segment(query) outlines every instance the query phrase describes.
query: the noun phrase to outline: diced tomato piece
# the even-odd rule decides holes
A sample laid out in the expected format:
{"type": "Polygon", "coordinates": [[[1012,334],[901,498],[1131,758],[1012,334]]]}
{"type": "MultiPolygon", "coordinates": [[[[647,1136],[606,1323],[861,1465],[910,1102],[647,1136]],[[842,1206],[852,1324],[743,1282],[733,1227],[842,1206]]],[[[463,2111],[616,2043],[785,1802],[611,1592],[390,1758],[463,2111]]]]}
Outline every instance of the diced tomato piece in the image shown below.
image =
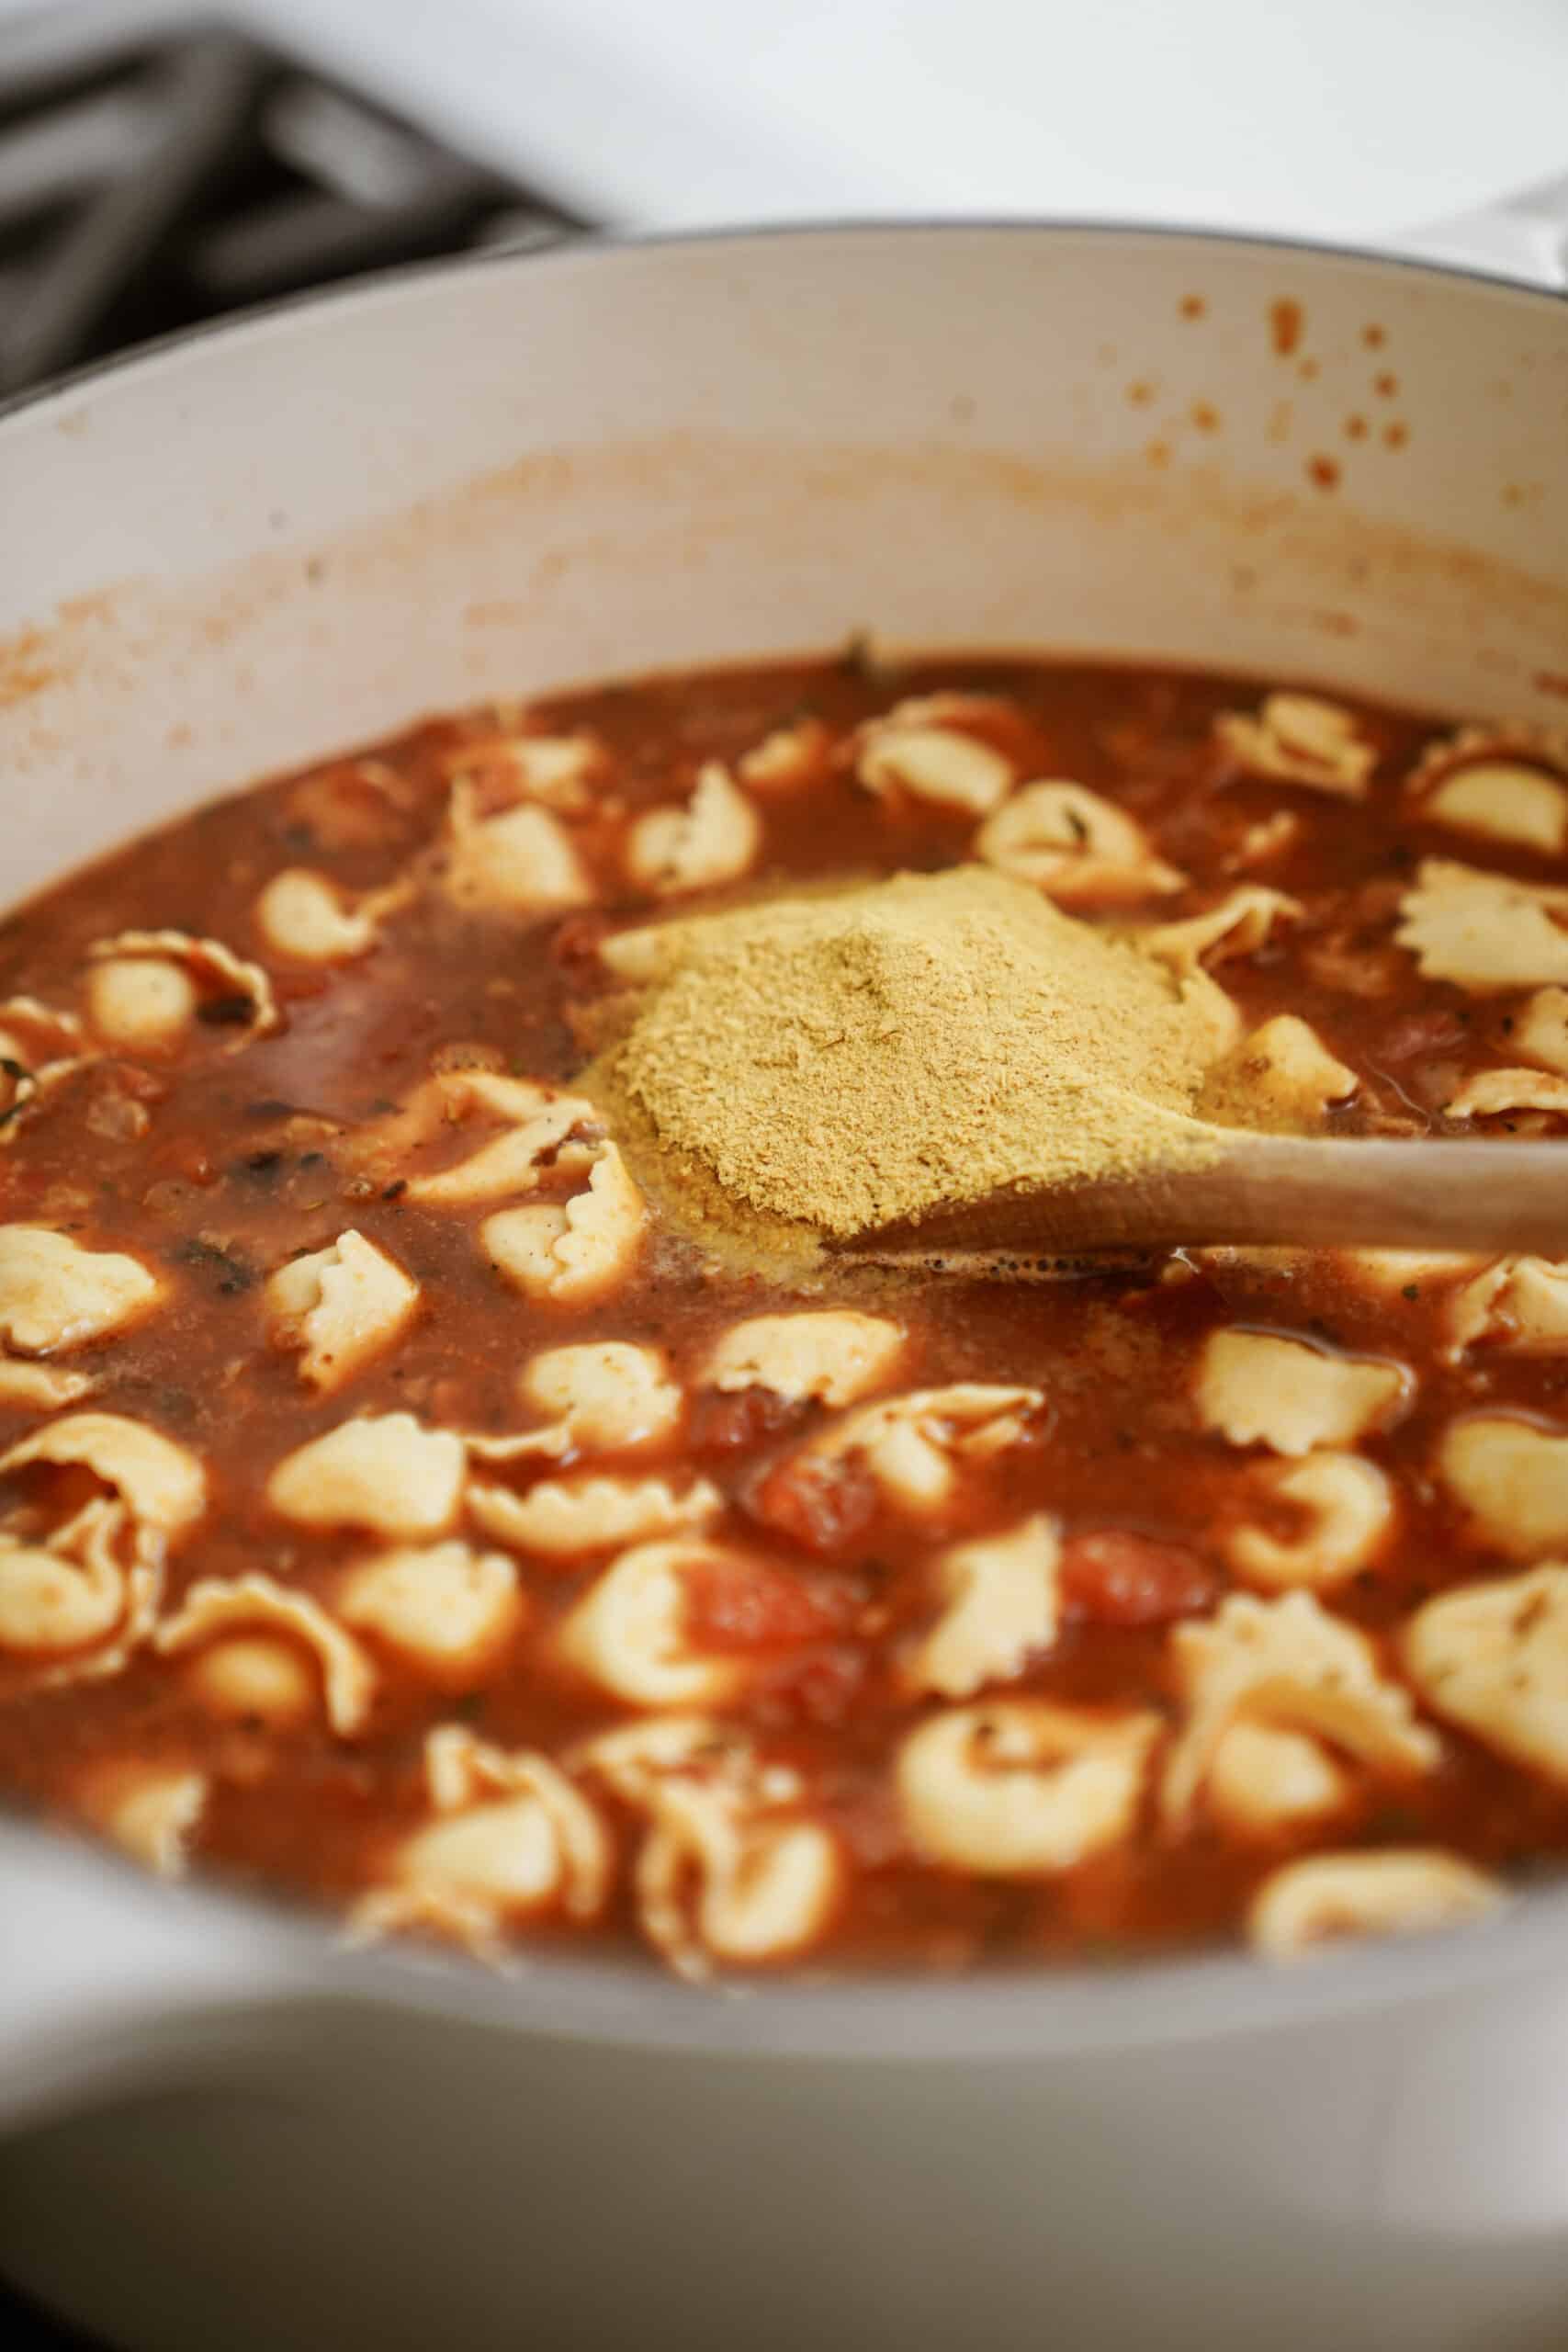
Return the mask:
{"type": "Polygon", "coordinates": [[[868,1668],[864,1653],[848,1644],[838,1644],[829,1647],[816,1647],[805,1656],[784,1661],[768,1677],[754,1703],[759,1720],[780,1728],[805,1724],[829,1729],[846,1722],[853,1711],[868,1668]]]}
{"type": "Polygon", "coordinates": [[[519,776],[503,743],[501,747],[476,746],[461,763],[461,773],[469,788],[473,811],[480,820],[506,811],[518,804],[520,794],[519,776]]]}
{"type": "Polygon", "coordinates": [[[1059,1573],[1062,1592],[1069,1607],[1102,1624],[1122,1627],[1148,1626],[1198,1612],[1212,1605],[1217,1589],[1213,1573],[1199,1556],[1180,1546],[1122,1530],[1106,1529],[1072,1535],[1064,1544],[1059,1573]]]}
{"type": "Polygon", "coordinates": [[[383,764],[349,763],[330,767],[300,780],[289,792],[287,808],[289,822],[308,829],[322,850],[339,850],[383,846],[408,838],[411,829],[408,784],[383,764]]]}
{"type": "Polygon", "coordinates": [[[830,1595],[816,1592],[784,1571],[757,1561],[711,1559],[694,1564],[683,1575],[686,1627],[693,1645],[705,1649],[749,1651],[759,1648],[795,1645],[821,1639],[834,1630],[840,1614],[830,1595]]]}
{"type": "MultiPolygon", "coordinates": [[[[274,978],[275,991],[280,1001],[292,1003],[310,1001],[323,996],[332,985],[331,978],[323,973],[312,970],[300,970],[290,972],[279,971],[274,978]]],[[[246,1018],[250,1017],[250,1000],[245,998],[246,1018]]]]}
{"type": "Polygon", "coordinates": [[[763,1386],[755,1385],[731,1393],[710,1390],[700,1393],[692,1407],[689,1422],[689,1443],[695,1452],[739,1452],[798,1420],[803,1408],[763,1386]]]}
{"type": "Polygon", "coordinates": [[[874,1516],[878,1498],[875,1481],[863,1464],[852,1457],[825,1462],[806,1455],[779,1464],[760,1485],[750,1501],[753,1516],[819,1555],[845,1549],[867,1526],[874,1516]]]}

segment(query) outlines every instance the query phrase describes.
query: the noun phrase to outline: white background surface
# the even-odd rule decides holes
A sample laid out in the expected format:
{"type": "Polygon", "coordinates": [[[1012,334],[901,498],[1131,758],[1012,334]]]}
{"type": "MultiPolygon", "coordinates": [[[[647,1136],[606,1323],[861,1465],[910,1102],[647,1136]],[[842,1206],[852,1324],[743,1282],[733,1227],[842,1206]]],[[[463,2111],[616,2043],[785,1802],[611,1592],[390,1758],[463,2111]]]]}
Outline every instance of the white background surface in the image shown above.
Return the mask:
{"type": "Polygon", "coordinates": [[[666,226],[860,210],[1039,212],[1175,219],[1373,237],[1568,166],[1568,0],[259,0],[258,12],[365,62],[504,153],[550,164],[573,191],[617,218],[666,226]]]}
{"type": "Polygon", "coordinates": [[[599,218],[650,227],[902,210],[1166,219],[1371,238],[1568,167],[1568,0],[241,0],[234,12],[357,75],[495,159],[547,179],[599,218]]]}

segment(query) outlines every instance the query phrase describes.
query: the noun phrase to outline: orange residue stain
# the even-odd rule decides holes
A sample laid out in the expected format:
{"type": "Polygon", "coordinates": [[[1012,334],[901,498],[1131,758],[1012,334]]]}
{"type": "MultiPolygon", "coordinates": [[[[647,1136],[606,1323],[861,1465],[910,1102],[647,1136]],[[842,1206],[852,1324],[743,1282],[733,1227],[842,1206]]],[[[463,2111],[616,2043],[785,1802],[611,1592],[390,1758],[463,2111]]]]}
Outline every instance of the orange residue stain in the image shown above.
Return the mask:
{"type": "Polygon", "coordinates": [[[1359,633],[1359,623],[1353,616],[1340,611],[1328,610],[1316,613],[1312,616],[1317,627],[1325,634],[1343,639],[1352,638],[1359,633]]]}
{"type": "Polygon", "coordinates": [[[1404,447],[1408,439],[1408,428],[1403,422],[1395,421],[1385,427],[1382,437],[1385,444],[1390,449],[1398,449],[1404,447]]]}
{"type": "Polygon", "coordinates": [[[1212,433],[1220,429],[1222,420],[1218,412],[1207,401],[1198,401],[1193,402],[1190,412],[1190,421],[1199,431],[1212,433]]]}
{"type": "Polygon", "coordinates": [[[1353,413],[1345,418],[1344,426],[1345,436],[1353,441],[1359,441],[1366,438],[1369,430],[1366,418],[1358,413],[1353,413]]]}
{"type": "Polygon", "coordinates": [[[1326,455],[1317,454],[1307,459],[1305,469],[1308,478],[1316,487],[1329,492],[1338,486],[1340,479],[1340,469],[1337,460],[1326,455]]]}
{"type": "Polygon", "coordinates": [[[1314,357],[1306,356],[1298,364],[1298,374],[1302,380],[1309,382],[1316,379],[1319,373],[1319,364],[1314,357]]]}
{"type": "Polygon", "coordinates": [[[1568,673],[1541,671],[1535,673],[1532,684],[1538,691],[1568,699],[1568,673]]]}
{"type": "Polygon", "coordinates": [[[1207,306],[1205,298],[1197,294],[1189,294],[1182,299],[1179,306],[1179,316],[1185,320],[1195,321],[1201,319],[1206,313],[1207,306]]]}
{"type": "Polygon", "coordinates": [[[1398,378],[1393,371],[1384,370],[1378,373],[1373,379],[1373,390],[1379,397],[1393,398],[1399,390],[1398,378]]]}
{"type": "Polygon", "coordinates": [[[39,631],[31,628],[24,630],[7,642],[0,643],[0,708],[25,700],[52,684],[58,672],[44,657],[44,639],[39,631]]]}
{"type": "Polygon", "coordinates": [[[1518,483],[1509,482],[1504,486],[1502,493],[1502,503],[1507,507],[1517,507],[1524,503],[1524,492],[1518,483]]]}
{"type": "Polygon", "coordinates": [[[1382,347],[1386,341],[1386,331],[1379,324],[1370,324],[1362,329],[1361,341],[1367,348],[1375,350],[1382,347]]]}
{"type": "Polygon", "coordinates": [[[1169,463],[1171,452],[1168,443],[1156,438],[1147,444],[1144,452],[1146,462],[1155,467],[1163,467],[1169,463]]]}
{"type": "Polygon", "coordinates": [[[114,587],[62,600],[59,607],[60,619],[70,624],[92,623],[112,618],[119,591],[114,587]]]}
{"type": "Polygon", "coordinates": [[[1145,406],[1151,403],[1155,396],[1155,386],[1146,379],[1138,379],[1128,385],[1126,396],[1131,405],[1145,406]]]}
{"type": "Polygon", "coordinates": [[[1270,334],[1274,350],[1279,356],[1291,356],[1298,347],[1304,322],[1303,307],[1292,299],[1280,299],[1269,305],[1268,313],[1270,334]]]}
{"type": "Polygon", "coordinates": [[[462,619],[465,627],[479,628],[488,627],[516,628],[522,623],[523,608],[516,599],[499,598],[473,601],[462,608],[462,619]]]}

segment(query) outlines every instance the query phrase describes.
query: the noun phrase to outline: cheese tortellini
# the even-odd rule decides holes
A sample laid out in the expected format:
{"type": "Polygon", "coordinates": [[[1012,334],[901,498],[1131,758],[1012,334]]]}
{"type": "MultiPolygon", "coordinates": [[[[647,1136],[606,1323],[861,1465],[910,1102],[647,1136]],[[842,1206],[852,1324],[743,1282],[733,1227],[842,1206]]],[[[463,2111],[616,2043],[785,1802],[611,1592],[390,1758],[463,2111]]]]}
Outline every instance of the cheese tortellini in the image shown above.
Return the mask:
{"type": "Polygon", "coordinates": [[[0,1353],[0,1405],[28,1410],[52,1411],[81,1400],[91,1393],[95,1385],[93,1374],[54,1363],[21,1360],[0,1353]]]}
{"type": "Polygon", "coordinates": [[[731,1327],[705,1355],[698,1374],[700,1383],[725,1391],[738,1391],[754,1385],[764,1387],[790,1403],[815,1401],[835,1408],[850,1406],[886,1384],[904,1351],[907,1338],[901,1326],[886,1318],[846,1309],[761,1316],[731,1327]]]}
{"type": "Polygon", "coordinates": [[[918,800],[984,817],[1003,800],[1013,782],[1013,763],[994,747],[953,724],[944,724],[931,708],[906,703],[862,729],[856,773],[861,783],[878,796],[898,787],[918,800]]]}
{"type": "Polygon", "coordinates": [[[1282,1456],[1303,1456],[1322,1447],[1344,1447],[1387,1420],[1412,1392],[1412,1375],[1400,1364],[1335,1355],[1298,1339],[1229,1329],[1213,1333],[1205,1343],[1198,1378],[1197,1401],[1201,1421],[1238,1447],[1260,1442],[1282,1456]]]}
{"type": "Polygon", "coordinates": [[[411,887],[403,883],[355,898],[322,875],[307,868],[288,868],[274,876],[256,902],[255,921],[265,941],[273,952],[306,964],[330,964],[361,958],[378,944],[381,919],[406,902],[411,887]]]}
{"type": "Polygon", "coordinates": [[[383,1251],[350,1227],[325,1249],[286,1262],[267,1282],[265,1295],[276,1344],[300,1350],[300,1377],[309,1385],[329,1394],[336,1390],[397,1339],[406,1326],[419,1299],[418,1285],[383,1251]]]}
{"type": "Polygon", "coordinates": [[[1417,1611],[1405,1631],[1404,1648],[1407,1668],[1429,1708],[1511,1760],[1535,1770],[1561,1787],[1568,1788],[1568,1566],[1550,1561],[1522,1575],[1447,1591],[1417,1611]]]}
{"type": "Polygon", "coordinates": [[[916,1849],[933,1861],[985,1876],[1036,1878],[1065,1871],[1130,1834],[1140,1801],[1148,1761],[1163,1725],[1155,1713],[1082,1709],[1019,1699],[988,1702],[935,1715],[908,1736],[896,1761],[896,1781],[905,1820],[916,1849]]]}
{"type": "Polygon", "coordinates": [[[77,1655],[83,1671],[107,1671],[121,1663],[127,1644],[147,1629],[152,1581],[145,1569],[122,1560],[112,1506],[95,1501],[75,1513],[40,1544],[0,1530],[0,1650],[43,1664],[77,1655]],[[100,1647],[118,1631],[121,1639],[108,1654],[100,1647]]]}
{"type": "Polygon", "coordinates": [[[529,1616],[529,1603],[521,1589],[516,1564],[505,1553],[480,1550],[457,1538],[427,1545],[399,1545],[364,1559],[349,1570],[336,1594],[336,1614],[357,1633],[367,1634],[437,1682],[460,1687],[482,1678],[529,1616]]]}
{"type": "Polygon", "coordinates": [[[632,826],[627,847],[627,870],[634,883],[658,896],[671,896],[735,880],[750,869],[760,845],[762,829],[755,809],[721,763],[710,761],[702,767],[685,809],[650,811],[632,826]]]}
{"type": "Polygon", "coordinates": [[[1441,1751],[1435,1733],[1416,1720],[1409,1691],[1383,1672],[1373,1645],[1359,1630],[1329,1615],[1307,1590],[1293,1590],[1272,1601],[1235,1594],[1208,1622],[1179,1624],[1169,1636],[1173,1669],[1186,1706],[1186,1718],[1164,1766],[1159,1802],[1168,1825],[1185,1824],[1202,1796],[1221,1743],[1234,1724],[1246,1720],[1309,1736],[1377,1774],[1418,1775],[1434,1768],[1441,1751]]]}
{"type": "Polygon", "coordinates": [[[91,949],[85,990],[88,1025],[104,1043],[130,1053],[167,1051],[182,1042],[197,1021],[214,1023],[219,1033],[229,1033],[231,1052],[279,1027],[281,1017],[269,977],[260,966],[243,959],[220,942],[175,931],[133,931],[96,942],[91,949]]]}
{"type": "Polygon", "coordinates": [[[580,1476],[540,1479],[522,1494],[489,1480],[471,1483],[467,1497],[469,1514],[492,1538],[540,1557],[563,1559],[706,1524],[723,1509],[723,1498],[705,1478],[673,1479],[656,1475],[638,1477],[592,1472],[580,1476]]]}
{"type": "Polygon", "coordinates": [[[274,1510],[305,1527],[355,1526],[395,1538],[433,1537],[446,1532],[457,1517],[467,1460],[462,1439],[449,1430],[425,1428],[412,1413],[395,1413],[347,1420],[294,1451],[274,1468],[266,1491],[274,1510]]]}
{"type": "Polygon", "coordinates": [[[1300,1587],[1321,1590],[1344,1583],[1372,1560],[1393,1528],[1395,1513],[1394,1487],[1382,1468],[1352,1453],[1322,1446],[1292,1462],[1255,1465],[1248,1483],[1265,1506],[1285,1505],[1300,1518],[1296,1532],[1279,1532],[1267,1523],[1247,1521],[1229,1531],[1225,1549],[1232,1566],[1245,1580],[1269,1589],[1300,1587]]]}
{"type": "Polygon", "coordinates": [[[1568,740],[1543,732],[1464,728],[1449,742],[1432,745],[1414,771],[1406,790],[1418,813],[1429,822],[1550,855],[1559,854],[1568,844],[1568,740]]]}
{"type": "Polygon", "coordinates": [[[1525,1059],[1560,1076],[1568,1076],[1568,989],[1550,985],[1533,991],[1515,1016],[1511,1040],[1512,1049],[1525,1059]]]}
{"type": "Polygon", "coordinates": [[[1450,981],[1477,995],[1568,982],[1568,889],[1532,884],[1450,861],[1427,859],[1418,868],[1416,884],[1403,898],[1396,943],[1415,955],[1419,970],[1426,978],[1450,981]]]}
{"type": "Polygon", "coordinates": [[[1350,1775],[1321,1742],[1309,1734],[1243,1717],[1230,1723],[1214,1747],[1204,1788],[1207,1813],[1234,1837],[1269,1841],[1338,1813],[1353,1792],[1350,1775]]]}
{"type": "Polygon", "coordinates": [[[74,1793],[83,1815],[133,1860],[155,1876],[172,1880],[183,1875],[210,1794],[211,1776],[190,1766],[152,1764],[131,1757],[94,1770],[74,1793]]]}
{"type": "Polygon", "coordinates": [[[1213,907],[1200,914],[1140,933],[1139,944],[1179,975],[1193,978],[1209,964],[1253,954],[1269,939],[1277,926],[1298,920],[1303,911],[1298,900],[1263,884],[1240,885],[1213,907]]]}
{"type": "Polygon", "coordinates": [[[88,1487],[85,1498],[64,1504],[51,1524],[0,1527],[0,1652],[25,1660],[45,1684],[96,1679],[118,1672],[151,1631],[157,1612],[168,1552],[199,1519],[207,1503],[206,1481],[200,1464],[186,1451],[143,1424],[109,1413],[84,1411],[51,1421],[0,1457],[0,1479],[10,1478],[26,1493],[27,1473],[34,1469],[74,1472],[88,1487]]]}
{"type": "Polygon", "coordinates": [[[1445,1316],[1452,1355],[1460,1356],[1483,1340],[1521,1355],[1551,1355],[1568,1351],[1568,1262],[1529,1256],[1500,1258],[1450,1295],[1445,1316]]]}
{"type": "Polygon", "coordinates": [[[461,776],[453,784],[448,810],[448,854],[444,887],[458,906],[478,912],[542,915],[588,904],[593,894],[590,874],[566,824],[547,808],[526,801],[487,815],[474,784],[461,776]]]}
{"type": "Polygon", "coordinates": [[[1303,785],[1349,800],[1363,798],[1376,766],[1376,748],[1361,735],[1351,712],[1322,696],[1280,690],[1266,695],[1258,714],[1222,713],[1214,724],[1217,737],[1239,765],[1251,775],[1303,785]]]}
{"type": "Polygon", "coordinates": [[[1008,1530],[950,1545],[935,1561],[937,1585],[945,1604],[937,1622],[906,1657],[902,1672],[912,1688],[953,1699],[967,1698],[987,1683],[1016,1675],[1034,1652],[1047,1648],[1056,1636],[1060,1608],[1057,1577],[1060,1549],[1055,1523],[1038,1512],[1008,1530]]]}
{"type": "Polygon", "coordinates": [[[117,1333],[143,1317],[163,1297],[164,1286],[140,1260],[124,1252],[90,1250],[67,1235],[39,1225],[0,1225],[0,1346],[26,1357],[44,1356],[117,1333]]]}
{"type": "Polygon", "coordinates": [[[57,1012],[32,996],[20,995],[0,1001],[0,1148],[15,1141],[24,1118],[40,1107],[48,1094],[86,1059],[83,1025],[73,1013],[57,1012]]]}
{"type": "Polygon", "coordinates": [[[558,1638],[560,1652],[572,1667],[607,1692],[631,1705],[652,1708],[716,1705],[739,1693],[749,1678],[745,1658],[704,1651],[692,1641],[687,1629],[687,1576],[711,1562],[728,1569],[736,1565],[734,1555],[715,1546],[680,1539],[637,1544],[625,1552],[597,1578],[564,1621],[558,1638]]]}
{"type": "Polygon", "coordinates": [[[0,1477],[33,1463],[78,1467],[111,1493],[134,1532],[136,1549],[145,1555],[161,1554],[200,1518],[207,1501],[207,1482],[201,1464],[193,1453],[144,1423],[119,1415],[88,1410],[50,1422],[0,1456],[0,1477]]]}
{"type": "Polygon", "coordinates": [[[1066,781],[1041,781],[1022,786],[987,818],[976,835],[976,853],[983,862],[1040,888],[1059,903],[1069,906],[1111,906],[1182,889],[1187,877],[1157,856],[1142,827],[1117,806],[1084,786],[1066,781]]]}
{"type": "Polygon", "coordinates": [[[643,1931],[680,1973],[701,1980],[719,1962],[753,1965],[790,1958],[808,1949],[828,1928],[843,1883],[843,1856],[831,1833],[799,1813],[800,1783],[789,1768],[766,1764],[750,1742],[703,1714],[672,1714],[597,1738],[579,1752],[578,1768],[645,1817],[649,1828],[635,1865],[635,1894],[643,1931]]]}
{"type": "Polygon", "coordinates": [[[412,1928],[442,1937],[498,1965],[505,1965],[503,1932],[519,1922],[554,1909],[577,1921],[592,1918],[605,1903],[612,1857],[608,1837],[595,1811],[567,1774],[543,1755],[528,1750],[504,1750],[480,1740],[461,1724],[446,1724],[429,1733],[423,1756],[428,1821],[400,1842],[388,1860],[382,1883],[360,1900],[350,1916],[350,1936],[359,1941],[412,1928]]]}
{"type": "Polygon", "coordinates": [[[1257,1027],[1210,1073],[1198,1106],[1203,1115],[1251,1127],[1309,1131],[1321,1125],[1328,1108],[1355,1095],[1359,1082],[1356,1072],[1331,1054],[1310,1026],[1294,1014],[1280,1014],[1257,1027]]]}
{"type": "Polygon", "coordinates": [[[808,718],[773,730],[737,761],[737,774],[744,786],[763,795],[792,790],[815,781],[824,767],[830,741],[827,729],[818,721],[808,718]]]}
{"type": "Polygon", "coordinates": [[[851,1411],[807,1448],[803,1459],[826,1465],[852,1456],[862,1462],[890,1505],[919,1516],[939,1511],[954,1489],[960,1464],[989,1462],[1023,1440],[1029,1416],[1043,1407],[1043,1393],[1032,1387],[964,1382],[943,1388],[923,1390],[851,1411]]]}
{"type": "Polygon", "coordinates": [[[1568,1432],[1543,1429],[1530,1421],[1506,1414],[1476,1414],[1451,1423],[1442,1436],[1438,1453],[1438,1470],[1444,1485],[1467,1513],[1474,1535],[1511,1557],[1529,1559],[1568,1545],[1568,1432]]]}
{"type": "MultiPolygon", "coordinates": [[[[570,1140],[581,1130],[597,1128],[597,1114],[585,1098],[488,1070],[464,1070],[433,1079],[427,1097],[434,1121],[457,1124],[477,1114],[506,1122],[502,1132],[470,1156],[438,1172],[416,1175],[406,1182],[406,1197],[422,1205],[459,1210],[536,1190],[547,1165],[574,1164],[582,1154],[570,1140]]],[[[423,1125],[423,1105],[411,1106],[413,1120],[423,1125]]]]}
{"type": "Polygon", "coordinates": [[[1557,1116],[1568,1114],[1568,1078],[1527,1068],[1506,1068],[1478,1072],[1464,1081],[1441,1104],[1445,1116],[1456,1119],[1498,1116],[1519,1111],[1536,1111],[1557,1116]]]}
{"type": "Polygon", "coordinates": [[[513,804],[530,800],[564,813],[581,814],[592,805],[592,786],[607,771],[609,763],[604,747],[594,736],[579,729],[571,733],[509,733],[463,744],[452,757],[451,769],[457,776],[481,777],[487,789],[513,804]]]}
{"type": "Polygon", "coordinates": [[[334,1733],[344,1738],[363,1730],[376,1690],[375,1672],[356,1641],[309,1594],[279,1583],[265,1573],[252,1572],[234,1579],[202,1579],[192,1586],[177,1611],[159,1623],[153,1645],[164,1655],[194,1654],[188,1678],[194,1692],[216,1715],[258,1720],[277,1732],[294,1728],[322,1712],[334,1733]]]}
{"type": "Polygon", "coordinates": [[[648,1215],[643,1198],[615,1144],[604,1144],[596,1149],[587,1187],[562,1204],[547,1203],[501,1211],[484,1222],[480,1237],[492,1262],[527,1297],[570,1306],[591,1305],[615,1288],[630,1272],[640,1247],[648,1215]]]}
{"type": "Polygon", "coordinates": [[[1265,1881],[1247,1915],[1251,1942],[1268,1958],[1282,1962],[1304,1958],[1348,1939],[1432,1931],[1486,1920],[1501,1908],[1506,1897],[1496,1882],[1457,1857],[1437,1849],[1391,1849],[1316,1856],[1284,1866],[1265,1881]]]}
{"type": "Polygon", "coordinates": [[[622,1341],[606,1340],[569,1345],[542,1351],[525,1366],[517,1382],[524,1402],[548,1418],[546,1428],[531,1434],[530,1446],[547,1452],[623,1452],[658,1442],[676,1430],[683,1407],[682,1391],[670,1376],[666,1359],[660,1350],[622,1341]]]}

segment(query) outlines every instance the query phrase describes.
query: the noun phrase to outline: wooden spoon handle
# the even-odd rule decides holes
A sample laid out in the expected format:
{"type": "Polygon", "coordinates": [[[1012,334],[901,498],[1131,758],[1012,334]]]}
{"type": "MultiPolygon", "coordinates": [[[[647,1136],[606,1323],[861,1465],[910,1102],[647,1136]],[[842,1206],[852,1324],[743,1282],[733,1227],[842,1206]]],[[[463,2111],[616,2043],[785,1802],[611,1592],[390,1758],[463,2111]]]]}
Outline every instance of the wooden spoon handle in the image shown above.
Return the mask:
{"type": "Polygon", "coordinates": [[[1074,1187],[1006,1191],[935,1211],[919,1223],[885,1227],[847,1245],[855,1254],[929,1254],[934,1250],[1012,1249],[1066,1256],[1105,1250],[1217,1244],[1375,1247],[1568,1256],[1568,1144],[1472,1141],[1343,1141],[1248,1135],[1226,1145],[1213,1162],[1074,1187]]]}

